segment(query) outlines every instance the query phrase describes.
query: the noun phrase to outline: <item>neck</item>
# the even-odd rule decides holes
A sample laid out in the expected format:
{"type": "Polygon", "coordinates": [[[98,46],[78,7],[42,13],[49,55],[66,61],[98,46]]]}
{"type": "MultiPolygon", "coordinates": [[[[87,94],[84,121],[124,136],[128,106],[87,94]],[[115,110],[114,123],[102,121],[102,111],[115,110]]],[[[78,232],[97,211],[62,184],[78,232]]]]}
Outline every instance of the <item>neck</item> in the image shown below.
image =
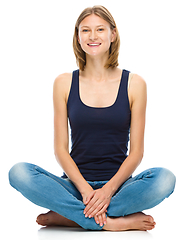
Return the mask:
{"type": "Polygon", "coordinates": [[[104,67],[106,63],[108,58],[108,54],[104,54],[104,56],[100,58],[101,57],[92,57],[88,55],[86,55],[86,62],[85,71],[84,69],[83,74],[86,76],[90,76],[91,80],[92,78],[97,80],[99,80],[97,81],[103,80],[107,78],[111,70],[104,67]]]}

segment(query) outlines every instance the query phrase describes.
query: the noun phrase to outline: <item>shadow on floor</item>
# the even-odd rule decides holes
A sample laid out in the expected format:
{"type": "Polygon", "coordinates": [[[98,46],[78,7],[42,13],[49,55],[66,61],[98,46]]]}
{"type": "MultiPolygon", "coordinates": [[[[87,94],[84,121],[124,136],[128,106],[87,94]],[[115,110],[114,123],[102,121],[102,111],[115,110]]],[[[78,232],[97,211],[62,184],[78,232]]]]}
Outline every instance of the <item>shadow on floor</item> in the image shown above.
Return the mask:
{"type": "Polygon", "coordinates": [[[119,240],[123,240],[127,239],[132,240],[138,239],[143,240],[153,239],[152,235],[149,232],[145,231],[128,231],[118,232],[98,231],[91,231],[85,230],[81,228],[76,228],[58,227],[53,226],[49,227],[42,227],[42,228],[38,230],[38,240],[60,240],[64,239],[71,240],[93,240],[110,239],[120,238],[119,239],[119,240]]]}

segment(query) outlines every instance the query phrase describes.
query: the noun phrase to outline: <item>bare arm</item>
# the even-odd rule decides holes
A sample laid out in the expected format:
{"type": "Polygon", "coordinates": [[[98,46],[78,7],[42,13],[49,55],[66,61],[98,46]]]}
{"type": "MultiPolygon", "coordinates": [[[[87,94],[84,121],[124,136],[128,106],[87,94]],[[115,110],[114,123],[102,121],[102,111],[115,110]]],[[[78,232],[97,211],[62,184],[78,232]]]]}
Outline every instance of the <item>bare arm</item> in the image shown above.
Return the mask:
{"type": "Polygon", "coordinates": [[[87,197],[88,194],[93,190],[91,187],[83,177],[74,161],[71,157],[69,153],[69,144],[68,127],[67,104],[67,100],[71,84],[71,74],[62,74],[55,79],[53,90],[54,113],[54,149],[56,158],[60,165],[64,170],[66,174],[71,180],[79,191],[83,197],[87,197]]]}

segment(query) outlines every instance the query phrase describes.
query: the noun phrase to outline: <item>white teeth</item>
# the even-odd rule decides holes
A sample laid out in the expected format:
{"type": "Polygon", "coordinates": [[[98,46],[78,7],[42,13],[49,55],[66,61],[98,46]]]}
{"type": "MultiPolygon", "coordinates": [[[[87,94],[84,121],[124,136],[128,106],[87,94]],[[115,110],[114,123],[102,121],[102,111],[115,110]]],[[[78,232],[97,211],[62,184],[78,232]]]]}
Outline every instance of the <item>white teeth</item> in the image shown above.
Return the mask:
{"type": "Polygon", "coordinates": [[[99,44],[87,44],[90,46],[97,46],[101,44],[99,44]]]}

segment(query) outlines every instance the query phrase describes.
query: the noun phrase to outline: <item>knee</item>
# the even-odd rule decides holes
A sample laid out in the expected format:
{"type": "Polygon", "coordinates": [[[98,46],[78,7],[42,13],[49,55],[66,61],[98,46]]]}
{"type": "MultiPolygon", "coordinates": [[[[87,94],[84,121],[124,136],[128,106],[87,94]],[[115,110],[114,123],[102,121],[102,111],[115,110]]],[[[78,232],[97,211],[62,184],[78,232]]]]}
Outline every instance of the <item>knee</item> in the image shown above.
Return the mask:
{"type": "Polygon", "coordinates": [[[27,167],[27,163],[18,163],[14,165],[10,170],[8,175],[9,179],[9,182],[11,186],[17,189],[18,184],[22,182],[25,182],[27,179],[27,175],[26,171],[27,167]]]}
{"type": "Polygon", "coordinates": [[[157,171],[157,179],[156,186],[159,191],[160,194],[165,197],[169,197],[173,192],[174,191],[176,182],[176,178],[174,174],[169,170],[165,168],[158,168],[157,171]]]}

